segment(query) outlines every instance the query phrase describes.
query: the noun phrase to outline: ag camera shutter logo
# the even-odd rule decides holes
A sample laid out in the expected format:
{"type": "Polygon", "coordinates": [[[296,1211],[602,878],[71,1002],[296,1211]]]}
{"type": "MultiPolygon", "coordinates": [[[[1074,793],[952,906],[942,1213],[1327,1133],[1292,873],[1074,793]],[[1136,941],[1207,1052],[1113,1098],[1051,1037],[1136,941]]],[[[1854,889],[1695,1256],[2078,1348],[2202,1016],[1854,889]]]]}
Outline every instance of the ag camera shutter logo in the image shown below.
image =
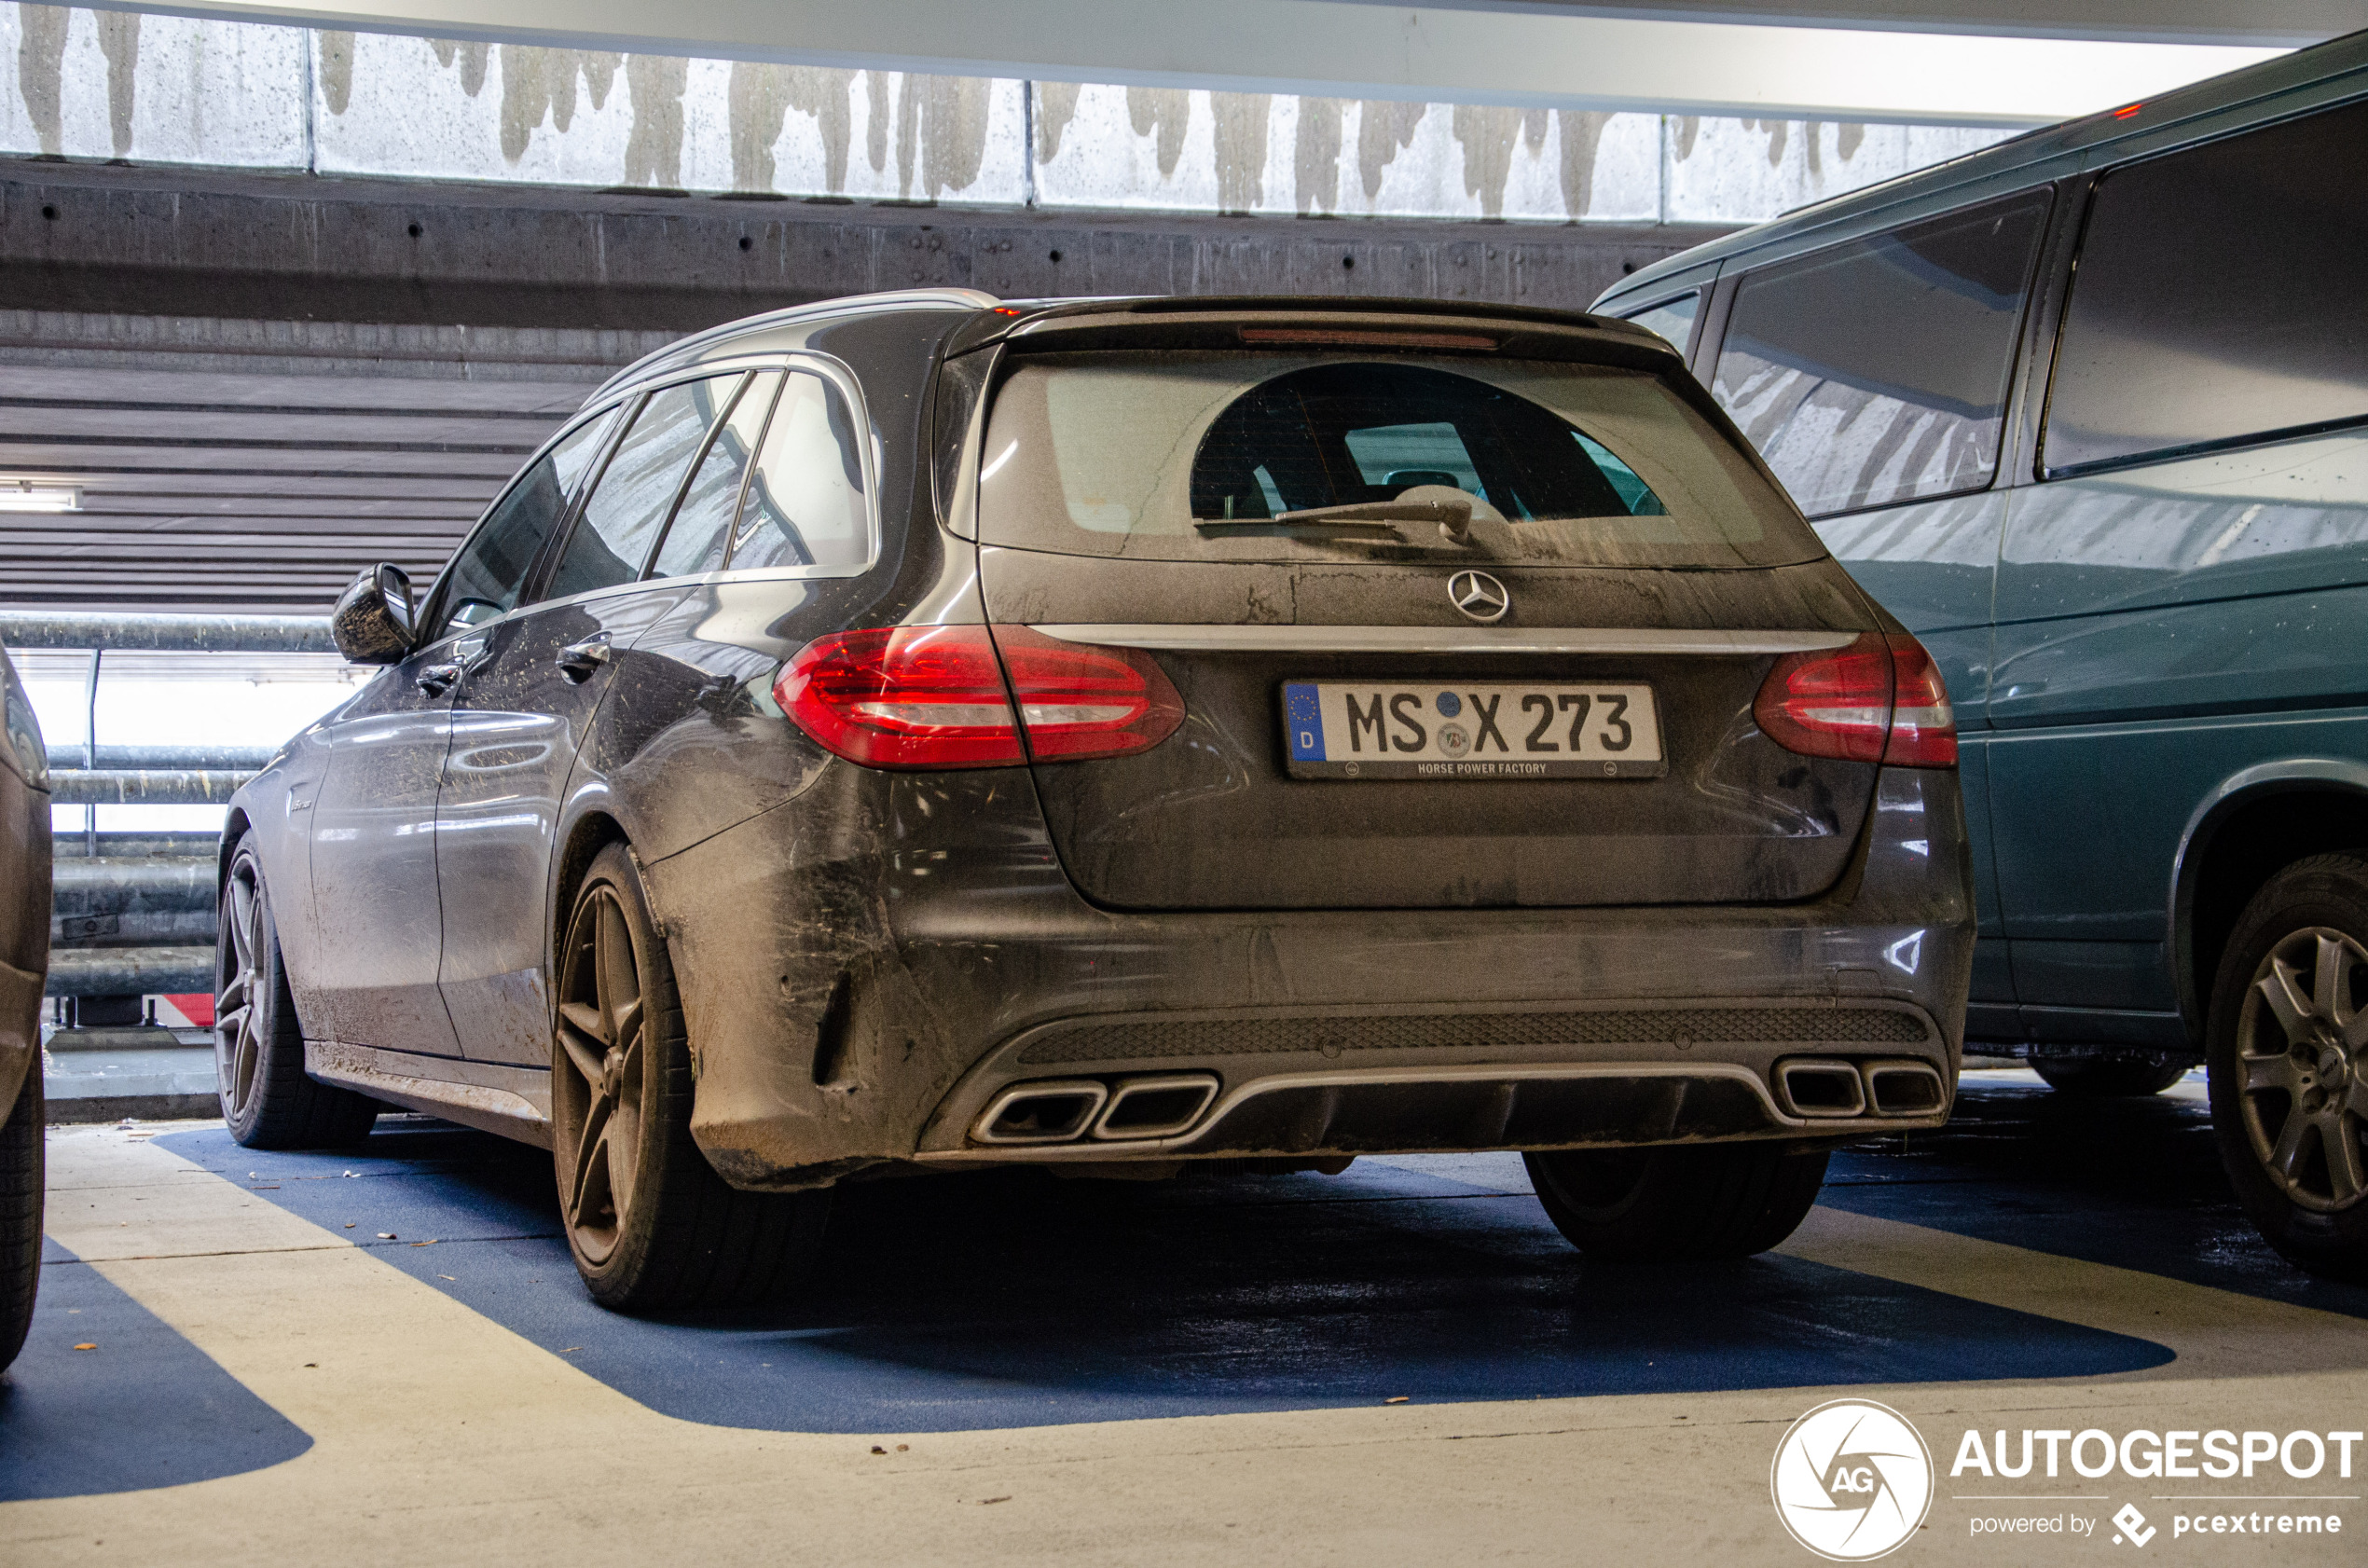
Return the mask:
{"type": "Polygon", "coordinates": [[[1894,1410],[1869,1401],[1838,1399],[1813,1409],[1790,1426],[1780,1443],[1771,1468],[1771,1493],[1780,1520],[1800,1546],[1829,1561],[1854,1562],[1881,1558],[1907,1541],[1922,1524],[1934,1497],[1934,1471],[1930,1453],[1917,1430],[1894,1410]]]}

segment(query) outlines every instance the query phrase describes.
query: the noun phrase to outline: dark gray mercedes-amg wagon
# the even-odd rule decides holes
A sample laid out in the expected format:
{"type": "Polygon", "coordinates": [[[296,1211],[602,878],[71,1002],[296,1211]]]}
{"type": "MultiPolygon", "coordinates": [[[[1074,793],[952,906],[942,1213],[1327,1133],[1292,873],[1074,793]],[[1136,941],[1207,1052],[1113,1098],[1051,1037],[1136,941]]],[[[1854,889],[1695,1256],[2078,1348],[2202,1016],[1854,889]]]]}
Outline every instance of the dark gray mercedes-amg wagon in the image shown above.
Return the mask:
{"type": "Polygon", "coordinates": [[[337,607],[338,645],[382,673],[288,746],[234,801],[224,841],[219,1042],[225,1114],[250,1145],[348,1141],[394,1105],[551,1147],[567,1231],[592,1294],[619,1308],[750,1299],[795,1281],[837,1181],[1028,1163],[1095,1175],[1338,1167],[1367,1151],[1524,1149],[1548,1213],[1582,1249],[1628,1258],[1728,1256],[1772,1245],[1807,1213],[1835,1142],[1943,1121],[1954,1092],[1973,929],[1950,709],[1925,651],[1856,588],[1673,351],[1624,323],[1503,307],[1281,298],[1021,303],[938,291],[835,301],[729,324],[642,361],[602,388],[504,491],[422,598],[392,566],[364,573],[337,607]]]}

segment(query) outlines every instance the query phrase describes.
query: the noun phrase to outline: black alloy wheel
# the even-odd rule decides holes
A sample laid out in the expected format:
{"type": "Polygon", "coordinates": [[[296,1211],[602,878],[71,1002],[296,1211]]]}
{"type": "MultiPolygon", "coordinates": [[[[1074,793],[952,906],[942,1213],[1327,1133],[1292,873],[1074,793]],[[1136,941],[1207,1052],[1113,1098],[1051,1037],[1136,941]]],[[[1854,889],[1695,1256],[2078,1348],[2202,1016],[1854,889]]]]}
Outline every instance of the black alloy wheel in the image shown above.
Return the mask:
{"type": "Polygon", "coordinates": [[[651,918],[633,860],[620,843],[600,851],[577,891],[560,950],[552,1083],[553,1149],[560,1210],[578,1270],[596,1302],[618,1312],[752,1304],[777,1297],[804,1279],[819,1242],[828,1207],[828,1191],[780,1194],[737,1191],[721,1179],[695,1146],[689,1129],[694,1090],[688,1038],[668,954],[651,918]]]}
{"type": "Polygon", "coordinates": [[[1793,1233],[1813,1205],[1827,1166],[1827,1152],[1786,1153],[1773,1142],[1530,1153],[1523,1157],[1538,1197],[1551,1221],[1573,1245],[1590,1257],[1624,1261],[1672,1262],[1742,1258],[1768,1250],[1793,1233]]]}
{"type": "Polygon", "coordinates": [[[221,891],[216,944],[215,1047],[218,1092],[227,1129],[241,1146],[268,1148],[336,1147],[358,1141],[372,1129],[379,1103],[352,1091],[315,1082],[305,1074],[303,1040],[274,924],[262,867],[251,832],[237,845],[221,891]]]}
{"type": "Polygon", "coordinates": [[[2275,875],[2248,905],[2232,934],[2214,987],[2206,1033],[2214,1127],[2225,1167],[2251,1218],[2280,1254],[2314,1274],[2368,1282],[2368,858],[2334,853],[2301,860],[2275,875]]]}

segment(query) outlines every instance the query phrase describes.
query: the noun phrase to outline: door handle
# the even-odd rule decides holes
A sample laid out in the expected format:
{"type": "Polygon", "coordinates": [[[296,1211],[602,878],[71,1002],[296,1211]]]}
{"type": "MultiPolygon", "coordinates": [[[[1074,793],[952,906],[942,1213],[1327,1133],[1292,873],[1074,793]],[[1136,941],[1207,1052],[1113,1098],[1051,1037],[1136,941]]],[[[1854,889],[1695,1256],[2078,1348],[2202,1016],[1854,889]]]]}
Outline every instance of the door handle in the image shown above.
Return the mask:
{"type": "Polygon", "coordinates": [[[440,696],[449,690],[461,678],[463,672],[461,665],[447,663],[423,667],[415,679],[415,685],[423,694],[432,696],[440,696]]]}
{"type": "Polygon", "coordinates": [[[557,653],[554,661],[567,680],[573,683],[580,683],[588,679],[599,667],[611,658],[612,648],[606,638],[596,638],[562,647],[557,653]]]}

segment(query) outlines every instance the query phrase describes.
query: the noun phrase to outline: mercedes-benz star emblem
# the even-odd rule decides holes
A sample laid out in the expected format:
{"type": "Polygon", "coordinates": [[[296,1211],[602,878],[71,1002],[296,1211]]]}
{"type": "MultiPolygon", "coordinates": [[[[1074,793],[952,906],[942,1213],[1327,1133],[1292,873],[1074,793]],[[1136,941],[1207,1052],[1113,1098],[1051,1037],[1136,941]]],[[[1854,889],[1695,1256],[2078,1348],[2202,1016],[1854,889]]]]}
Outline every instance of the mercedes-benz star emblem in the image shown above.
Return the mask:
{"type": "Polygon", "coordinates": [[[1448,591],[1451,600],[1461,612],[1476,622],[1492,623],[1504,618],[1510,607],[1509,594],[1499,580],[1485,572],[1468,570],[1456,572],[1448,581],[1448,591]]]}

